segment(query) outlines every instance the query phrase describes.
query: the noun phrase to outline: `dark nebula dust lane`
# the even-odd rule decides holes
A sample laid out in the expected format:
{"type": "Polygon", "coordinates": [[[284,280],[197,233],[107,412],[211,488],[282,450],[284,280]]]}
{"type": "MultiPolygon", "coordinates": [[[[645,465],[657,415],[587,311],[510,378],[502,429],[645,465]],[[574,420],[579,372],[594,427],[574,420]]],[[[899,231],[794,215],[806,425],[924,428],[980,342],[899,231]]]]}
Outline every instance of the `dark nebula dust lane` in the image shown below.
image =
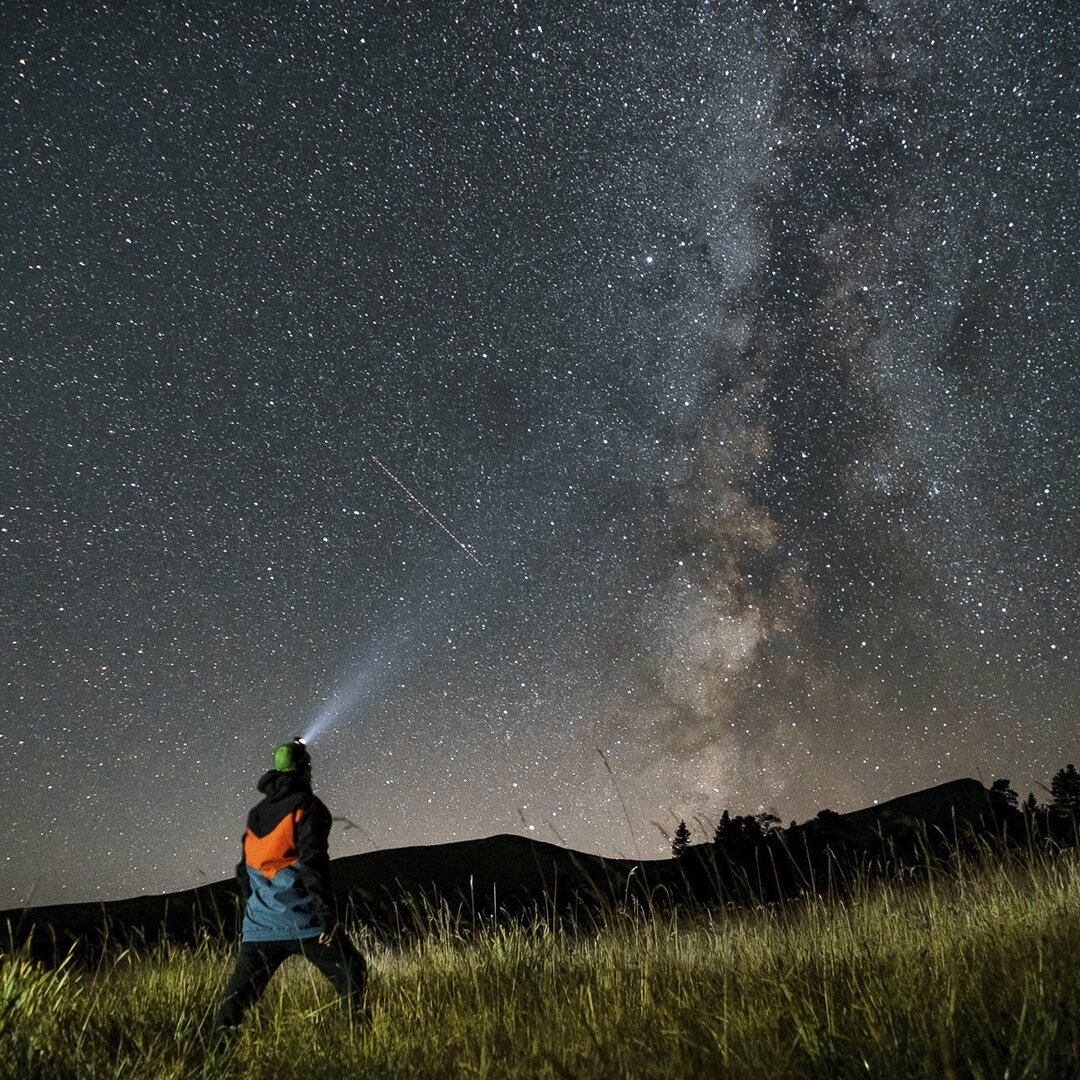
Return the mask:
{"type": "Polygon", "coordinates": [[[855,807],[958,776],[1009,777],[1023,795],[1076,757],[1078,526],[1080,499],[1076,29],[1061,4],[959,3],[933,13],[884,2],[760,6],[697,4],[329,4],[284,16],[253,5],[15,10],[4,56],[0,433],[3,678],[0,682],[0,778],[14,808],[0,891],[10,905],[178,888],[231,872],[243,813],[275,742],[308,732],[322,798],[362,828],[335,837],[333,854],[514,831],[602,853],[664,854],[674,824],[769,808],[786,820],[855,807]]]}

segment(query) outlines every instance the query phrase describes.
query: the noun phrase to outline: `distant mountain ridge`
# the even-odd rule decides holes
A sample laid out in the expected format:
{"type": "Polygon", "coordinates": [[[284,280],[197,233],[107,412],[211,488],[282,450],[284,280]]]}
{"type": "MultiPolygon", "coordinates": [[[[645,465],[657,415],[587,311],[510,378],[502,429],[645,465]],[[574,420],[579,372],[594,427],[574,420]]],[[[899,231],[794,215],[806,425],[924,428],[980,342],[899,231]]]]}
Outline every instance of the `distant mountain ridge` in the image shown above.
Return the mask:
{"type": "MultiPolygon", "coordinates": [[[[424,919],[426,902],[445,902],[459,913],[479,918],[495,912],[556,911],[615,903],[662,888],[675,897],[686,891],[688,867],[695,866],[703,873],[716,857],[713,843],[693,845],[682,860],[605,858],[517,835],[503,834],[481,839],[368,852],[331,861],[332,887],[342,912],[388,928],[424,919]]],[[[207,932],[232,938],[237,933],[239,906],[235,882],[226,880],[170,894],[147,895],[98,903],[61,904],[0,912],[0,931],[5,942],[22,943],[30,939],[38,956],[63,955],[72,944],[107,941],[121,944],[165,938],[182,944],[197,941],[207,932]]],[[[976,779],[958,779],[849,813],[821,815],[787,831],[787,835],[802,842],[859,849],[885,833],[933,830],[945,835],[985,821],[990,805],[989,790],[976,779]]]]}
{"type": "Polygon", "coordinates": [[[821,837],[841,839],[847,842],[868,842],[883,829],[930,827],[948,831],[953,824],[976,820],[988,810],[989,791],[978,779],[962,778],[900,796],[872,806],[843,814],[812,819],[800,827],[816,830],[821,837]]]}

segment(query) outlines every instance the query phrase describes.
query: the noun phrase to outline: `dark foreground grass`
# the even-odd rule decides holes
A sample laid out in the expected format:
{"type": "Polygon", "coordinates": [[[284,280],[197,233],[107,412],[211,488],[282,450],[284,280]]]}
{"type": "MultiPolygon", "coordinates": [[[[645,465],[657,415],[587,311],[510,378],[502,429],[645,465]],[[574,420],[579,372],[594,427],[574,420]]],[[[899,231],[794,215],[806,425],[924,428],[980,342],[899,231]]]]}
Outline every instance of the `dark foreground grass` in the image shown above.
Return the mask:
{"type": "Polygon", "coordinates": [[[478,1077],[675,1077],[802,1078],[890,1077],[1057,1078],[1080,1076],[1080,863],[1073,853],[937,873],[921,885],[866,884],[845,901],[813,900],[771,909],[673,915],[611,911],[601,929],[506,923],[465,935],[447,913],[433,917],[428,935],[405,943],[359,942],[371,962],[370,1023],[352,1028],[339,1015],[333,993],[309,965],[290,960],[233,1044],[216,1049],[209,1040],[210,1018],[231,964],[231,952],[217,944],[117,954],[94,972],[43,969],[16,953],[0,960],[0,1077],[139,1077],[478,1077]]]}

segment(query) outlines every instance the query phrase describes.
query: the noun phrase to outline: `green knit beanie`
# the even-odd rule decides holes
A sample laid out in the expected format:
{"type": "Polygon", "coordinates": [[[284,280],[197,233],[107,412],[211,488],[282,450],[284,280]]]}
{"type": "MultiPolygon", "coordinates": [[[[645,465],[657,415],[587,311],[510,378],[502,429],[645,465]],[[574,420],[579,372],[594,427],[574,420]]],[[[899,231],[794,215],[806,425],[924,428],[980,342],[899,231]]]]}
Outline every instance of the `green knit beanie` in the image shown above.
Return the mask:
{"type": "Polygon", "coordinates": [[[295,737],[289,742],[278,746],[274,753],[274,769],[280,772],[303,772],[311,763],[310,755],[301,737],[295,737]]]}

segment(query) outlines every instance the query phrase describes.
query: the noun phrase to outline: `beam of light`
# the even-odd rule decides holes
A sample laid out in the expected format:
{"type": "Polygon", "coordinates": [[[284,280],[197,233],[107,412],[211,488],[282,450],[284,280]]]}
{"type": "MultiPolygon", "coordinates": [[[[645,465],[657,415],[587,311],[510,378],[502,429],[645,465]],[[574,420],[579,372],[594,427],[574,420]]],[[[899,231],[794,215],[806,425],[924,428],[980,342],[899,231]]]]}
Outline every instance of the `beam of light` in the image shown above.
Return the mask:
{"type": "Polygon", "coordinates": [[[345,684],[337,689],[316,716],[302,736],[305,743],[311,745],[352,705],[356,703],[369,690],[375,673],[365,665],[355,672],[345,684]]]}
{"type": "MultiPolygon", "coordinates": [[[[392,624],[383,626],[374,636],[376,642],[355,659],[329,697],[321,704],[302,736],[310,746],[339,721],[350,719],[388,676],[398,671],[414,645],[421,646],[424,632],[431,629],[433,619],[452,628],[454,621],[469,604],[471,596],[480,584],[480,579],[470,574],[469,581],[440,598],[436,613],[416,610],[410,605],[396,616],[392,624]]],[[[377,457],[371,456],[374,463],[432,518],[477,565],[484,566],[377,457]]],[[[508,541],[493,557],[495,567],[505,564],[514,550],[508,541]]],[[[441,566],[433,576],[437,579],[443,576],[441,566]]]]}
{"type": "Polygon", "coordinates": [[[484,566],[465,545],[409,488],[382,463],[374,454],[371,459],[380,469],[404,491],[406,495],[420,507],[436,524],[443,531],[458,545],[467,556],[479,566],[484,566]]]}
{"type": "Polygon", "coordinates": [[[397,643],[399,647],[390,651],[373,649],[358,659],[356,665],[342,681],[312,720],[303,735],[304,742],[311,745],[337,721],[357,708],[393,670],[395,656],[400,654],[404,641],[397,643]]]}

